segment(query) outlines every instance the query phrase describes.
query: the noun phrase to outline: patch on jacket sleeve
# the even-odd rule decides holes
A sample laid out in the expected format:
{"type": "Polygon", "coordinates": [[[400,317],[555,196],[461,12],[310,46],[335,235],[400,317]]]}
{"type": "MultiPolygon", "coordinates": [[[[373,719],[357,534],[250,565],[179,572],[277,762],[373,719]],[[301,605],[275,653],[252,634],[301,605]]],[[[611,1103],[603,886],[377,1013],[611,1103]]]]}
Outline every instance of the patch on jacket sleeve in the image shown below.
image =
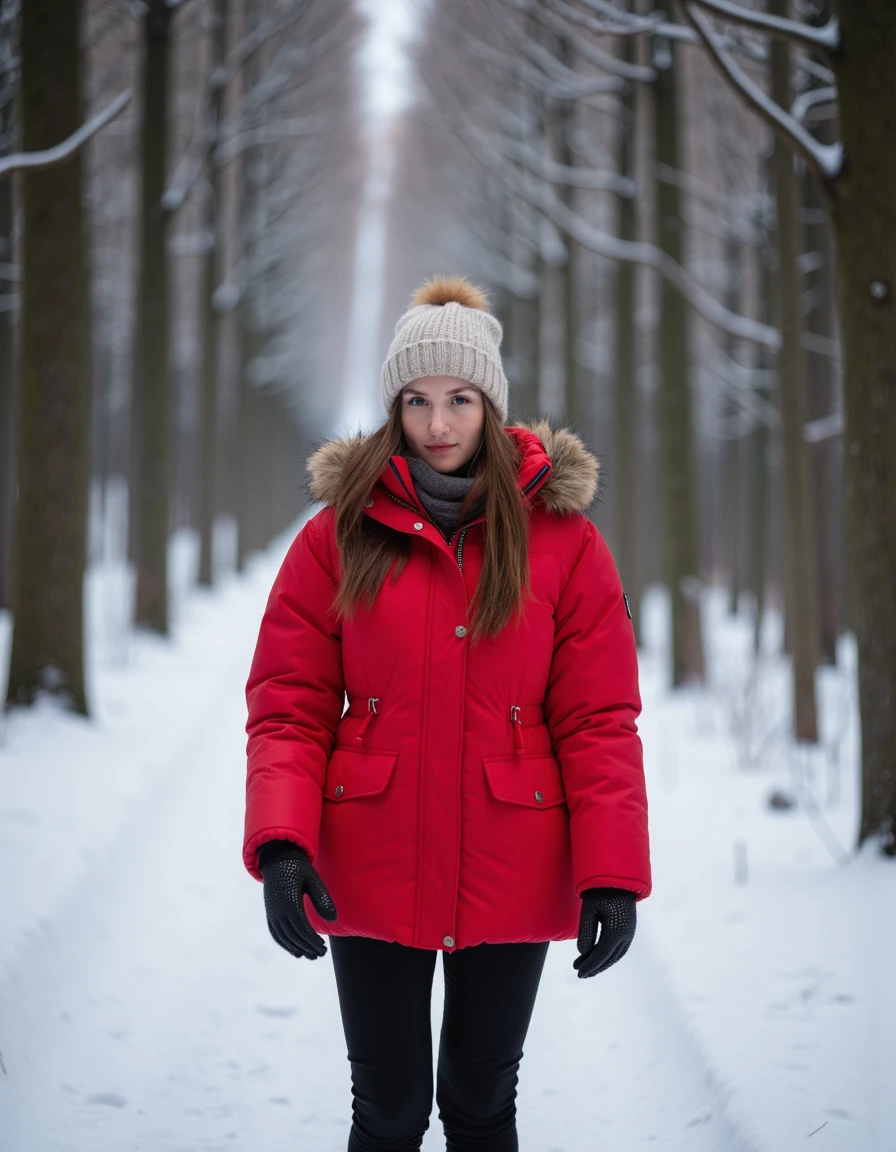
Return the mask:
{"type": "Polygon", "coordinates": [[[623,598],[626,612],[630,621],[632,618],[632,613],[629,601],[627,596],[624,590],[622,594],[623,598]]]}

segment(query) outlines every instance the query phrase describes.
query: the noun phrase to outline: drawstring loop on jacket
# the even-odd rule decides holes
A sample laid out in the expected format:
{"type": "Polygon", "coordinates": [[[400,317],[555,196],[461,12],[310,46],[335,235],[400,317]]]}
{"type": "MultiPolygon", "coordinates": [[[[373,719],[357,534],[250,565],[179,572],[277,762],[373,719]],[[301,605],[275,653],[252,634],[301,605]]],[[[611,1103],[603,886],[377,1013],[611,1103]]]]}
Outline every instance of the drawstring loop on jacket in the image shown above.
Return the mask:
{"type": "Polygon", "coordinates": [[[513,727],[515,753],[523,753],[525,749],[522,724],[520,717],[520,706],[514,704],[510,711],[510,717],[513,727]]]}
{"type": "Polygon", "coordinates": [[[378,708],[379,698],[371,697],[367,700],[368,710],[355,737],[355,741],[363,743],[366,733],[372,722],[374,717],[378,715],[378,708]]]}

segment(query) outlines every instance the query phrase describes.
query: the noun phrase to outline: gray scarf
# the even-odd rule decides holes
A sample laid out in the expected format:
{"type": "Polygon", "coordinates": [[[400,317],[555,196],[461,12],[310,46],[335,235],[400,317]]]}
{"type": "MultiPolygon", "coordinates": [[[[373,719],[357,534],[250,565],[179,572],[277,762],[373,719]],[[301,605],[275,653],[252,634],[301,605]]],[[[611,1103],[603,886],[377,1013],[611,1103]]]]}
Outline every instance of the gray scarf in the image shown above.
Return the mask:
{"type": "MultiPolygon", "coordinates": [[[[435,522],[444,536],[449,540],[458,528],[460,509],[474,483],[475,478],[440,473],[432,468],[423,460],[414,456],[407,456],[407,461],[417,494],[423,507],[435,522]]],[[[478,501],[470,511],[469,520],[481,514],[482,504],[478,501]]]]}

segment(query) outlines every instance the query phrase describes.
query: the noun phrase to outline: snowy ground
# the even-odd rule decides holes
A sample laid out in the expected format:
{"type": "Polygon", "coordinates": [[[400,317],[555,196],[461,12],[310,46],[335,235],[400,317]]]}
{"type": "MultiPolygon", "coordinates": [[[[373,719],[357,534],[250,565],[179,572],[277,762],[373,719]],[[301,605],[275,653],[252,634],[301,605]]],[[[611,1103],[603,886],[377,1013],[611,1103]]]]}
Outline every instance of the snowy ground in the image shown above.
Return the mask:
{"type": "MultiPolygon", "coordinates": [[[[243,788],[243,685],[265,597],[287,539],[211,596],[188,591],[193,542],[180,538],[172,551],[177,632],[170,645],[126,632],[127,586],[115,567],[96,567],[88,584],[92,722],[66,717],[49,704],[7,720],[0,741],[0,1147],[11,1152],[307,1148],[335,1152],[346,1147],[350,1084],[329,962],[295,962],[267,936],[259,886],[243,872],[240,859],[243,788]]],[[[579,982],[572,971],[573,943],[552,946],[527,1046],[520,1086],[521,1147],[526,1152],[684,1148],[700,1152],[789,1152],[803,1141],[830,1152],[885,1152],[896,1129],[893,980],[885,979],[884,959],[896,950],[896,868],[869,855],[849,856],[856,816],[856,745],[853,654],[844,644],[840,670],[822,674],[824,744],[811,760],[801,758],[786,737],[786,673],[779,661],[764,657],[757,677],[746,653],[744,625],[726,623],[715,598],[707,602],[713,690],[671,698],[662,690],[662,600],[650,601],[642,669],[656,892],[642,907],[637,942],[624,962],[596,980],[579,982]],[[798,793],[802,804],[791,811],[771,812],[765,802],[774,786],[798,793]]],[[[423,1148],[444,1147],[437,1117],[423,1148]]],[[[0,666],[4,667],[9,622],[0,618],[0,666]]],[[[437,1028],[441,985],[437,981],[433,1021],[437,1028]]]]}

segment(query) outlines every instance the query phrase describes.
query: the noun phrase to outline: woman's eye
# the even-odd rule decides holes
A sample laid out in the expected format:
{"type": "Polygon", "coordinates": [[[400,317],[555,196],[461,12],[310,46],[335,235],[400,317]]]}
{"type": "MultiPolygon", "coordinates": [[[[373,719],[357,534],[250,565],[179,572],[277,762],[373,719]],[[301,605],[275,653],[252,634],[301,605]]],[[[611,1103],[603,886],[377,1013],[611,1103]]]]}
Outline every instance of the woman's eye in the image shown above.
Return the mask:
{"type": "Polygon", "coordinates": [[[454,401],[462,405],[465,405],[469,403],[469,399],[467,397],[458,395],[459,396],[454,397],[454,401]]]}
{"type": "Polygon", "coordinates": [[[423,398],[418,396],[414,396],[409,398],[408,403],[412,406],[419,406],[424,403],[423,398]]]}

